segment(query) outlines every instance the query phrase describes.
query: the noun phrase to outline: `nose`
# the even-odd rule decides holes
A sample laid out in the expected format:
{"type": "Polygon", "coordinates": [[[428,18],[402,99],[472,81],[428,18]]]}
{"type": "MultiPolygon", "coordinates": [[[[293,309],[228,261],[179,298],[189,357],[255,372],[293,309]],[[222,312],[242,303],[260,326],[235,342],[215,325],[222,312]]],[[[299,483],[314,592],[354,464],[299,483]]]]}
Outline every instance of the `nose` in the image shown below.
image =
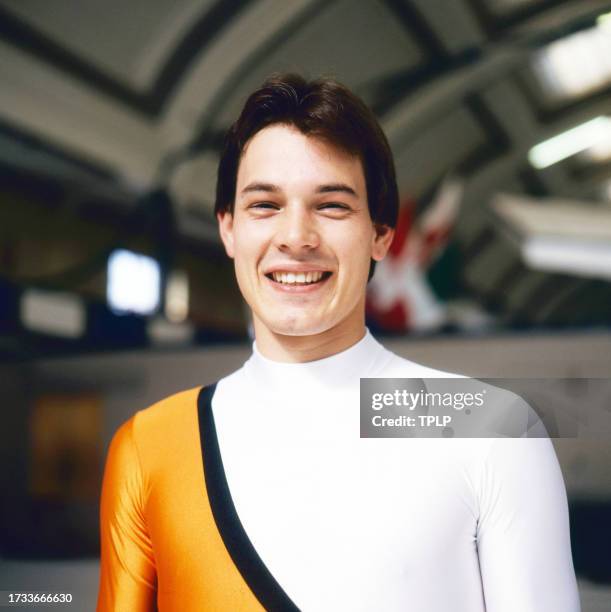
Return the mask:
{"type": "Polygon", "coordinates": [[[314,249],[319,246],[320,240],[316,225],[316,221],[313,217],[312,213],[302,206],[287,206],[279,216],[280,217],[275,238],[275,244],[279,250],[297,253],[314,249]]]}

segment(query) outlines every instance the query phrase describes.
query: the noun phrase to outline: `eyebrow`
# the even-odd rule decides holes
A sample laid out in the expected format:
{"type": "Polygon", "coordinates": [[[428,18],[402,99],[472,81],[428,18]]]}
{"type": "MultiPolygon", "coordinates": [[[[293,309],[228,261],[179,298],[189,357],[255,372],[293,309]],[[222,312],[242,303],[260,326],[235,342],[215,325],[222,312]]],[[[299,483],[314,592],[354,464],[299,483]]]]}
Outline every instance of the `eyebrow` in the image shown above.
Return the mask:
{"type": "MultiPolygon", "coordinates": [[[[332,183],[328,184],[319,185],[316,190],[316,193],[332,193],[339,192],[358,197],[356,191],[348,185],[343,183],[332,183]]],[[[243,194],[253,192],[268,192],[277,193],[282,191],[280,187],[272,183],[254,182],[246,186],[241,192],[243,194]]]]}

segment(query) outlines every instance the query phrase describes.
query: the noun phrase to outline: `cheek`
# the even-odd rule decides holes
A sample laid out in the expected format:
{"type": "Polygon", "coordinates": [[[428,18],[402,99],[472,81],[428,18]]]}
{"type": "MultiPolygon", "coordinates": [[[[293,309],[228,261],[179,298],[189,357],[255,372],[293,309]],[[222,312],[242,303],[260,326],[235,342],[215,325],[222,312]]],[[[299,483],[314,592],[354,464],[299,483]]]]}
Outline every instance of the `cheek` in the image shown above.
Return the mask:
{"type": "Polygon", "coordinates": [[[355,227],[349,234],[344,233],[339,235],[336,244],[336,252],[340,265],[340,269],[343,273],[340,274],[342,284],[346,287],[353,287],[360,292],[365,284],[368,276],[372,252],[372,233],[366,228],[355,227]]]}
{"type": "Polygon", "coordinates": [[[251,224],[242,226],[239,230],[234,233],[234,239],[235,251],[234,258],[236,275],[241,289],[247,291],[249,286],[253,287],[257,284],[259,271],[261,263],[265,255],[268,242],[263,228],[256,227],[251,224]]]}
{"type": "Polygon", "coordinates": [[[367,227],[356,227],[348,233],[344,232],[337,237],[337,243],[338,252],[341,252],[343,258],[351,262],[355,265],[359,262],[365,261],[369,261],[372,255],[373,238],[375,234],[367,227]]]}
{"type": "Polygon", "coordinates": [[[235,258],[245,265],[249,263],[252,265],[261,249],[261,240],[254,228],[250,232],[248,227],[241,227],[238,231],[234,232],[234,240],[235,258]]]}

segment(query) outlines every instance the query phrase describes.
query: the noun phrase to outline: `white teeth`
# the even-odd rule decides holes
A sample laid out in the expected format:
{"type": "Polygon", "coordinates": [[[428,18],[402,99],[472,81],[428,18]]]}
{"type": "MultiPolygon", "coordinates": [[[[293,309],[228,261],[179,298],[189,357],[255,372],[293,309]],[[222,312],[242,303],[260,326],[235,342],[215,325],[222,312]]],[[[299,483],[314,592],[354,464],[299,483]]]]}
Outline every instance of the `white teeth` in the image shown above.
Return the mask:
{"type": "Polygon", "coordinates": [[[275,281],[286,284],[306,284],[318,282],[322,278],[323,274],[322,272],[292,273],[290,272],[273,272],[272,276],[275,281]]]}

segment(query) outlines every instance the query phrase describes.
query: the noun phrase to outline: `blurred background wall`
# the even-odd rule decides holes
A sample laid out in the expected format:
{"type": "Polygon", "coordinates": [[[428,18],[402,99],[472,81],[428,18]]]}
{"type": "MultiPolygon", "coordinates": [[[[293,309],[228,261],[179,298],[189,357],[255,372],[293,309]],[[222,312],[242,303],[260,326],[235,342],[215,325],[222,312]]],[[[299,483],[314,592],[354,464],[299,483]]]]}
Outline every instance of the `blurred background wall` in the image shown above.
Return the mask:
{"type": "MultiPolygon", "coordinates": [[[[364,98],[379,118],[395,154],[402,204],[396,240],[368,288],[368,327],[398,354],[439,368],[484,377],[608,378],[611,365],[611,1],[593,0],[174,0],[0,1],[0,487],[0,590],[64,588],[92,609],[97,587],[97,507],[104,456],[113,431],[134,412],[173,392],[215,380],[239,366],[250,352],[248,313],[236,287],[232,266],[221,247],[212,210],[218,155],[224,133],[248,95],[274,70],[337,77],[364,98]]],[[[554,439],[569,494],[574,560],[579,574],[584,612],[611,609],[611,439],[554,439]]]]}

